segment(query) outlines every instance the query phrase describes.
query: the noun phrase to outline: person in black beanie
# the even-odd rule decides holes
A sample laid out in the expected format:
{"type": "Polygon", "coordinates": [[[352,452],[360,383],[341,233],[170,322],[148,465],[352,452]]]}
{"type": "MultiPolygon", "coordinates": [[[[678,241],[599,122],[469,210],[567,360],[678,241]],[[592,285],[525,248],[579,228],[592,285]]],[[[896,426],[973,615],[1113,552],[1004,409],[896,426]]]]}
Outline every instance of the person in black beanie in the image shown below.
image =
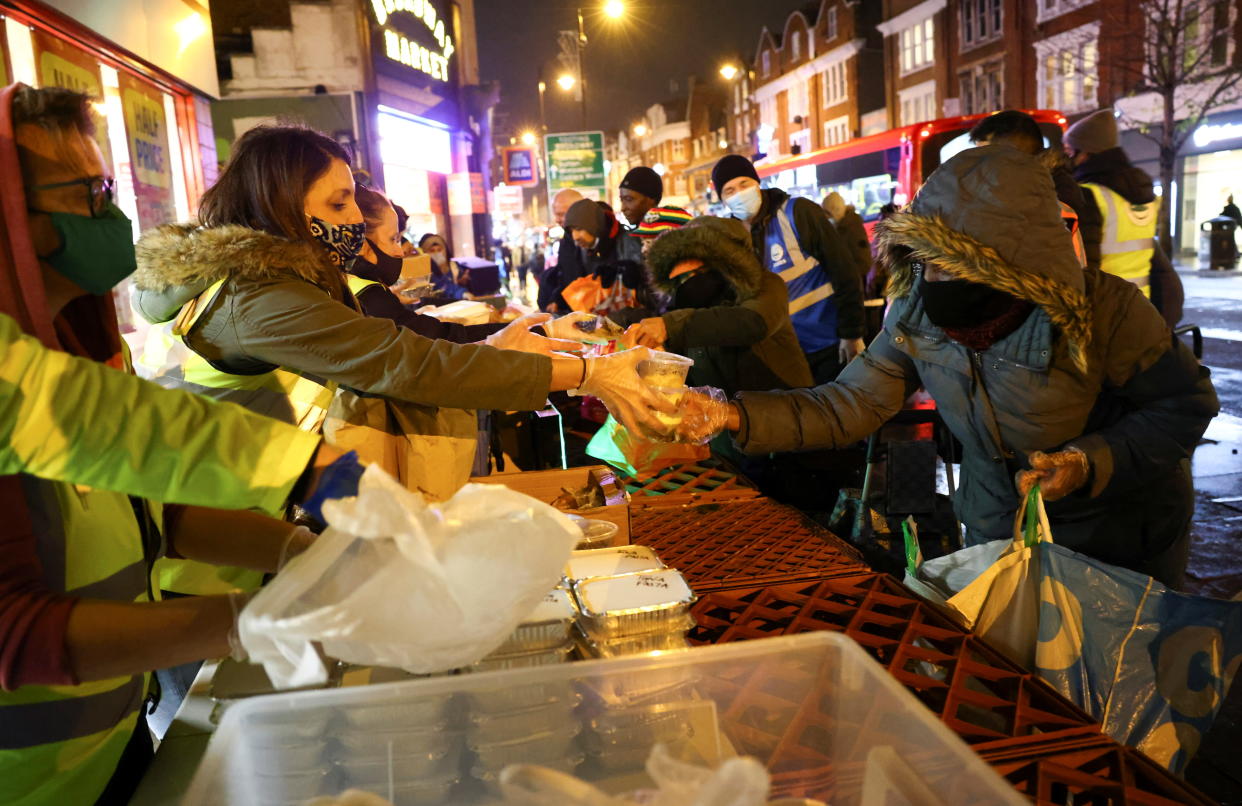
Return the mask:
{"type": "Polygon", "coordinates": [[[644,166],[639,166],[630,170],[621,181],[619,188],[620,211],[623,218],[623,232],[619,239],[618,247],[621,258],[639,263],[643,261],[642,252],[643,240],[632,234],[650,210],[658,205],[663,195],[663,183],[659,174],[651,168],[644,166]],[[629,226],[625,227],[627,221],[629,226]]]}
{"type": "Polygon", "coordinates": [[[784,276],[789,293],[789,311],[798,339],[817,384],[831,381],[865,346],[862,282],[844,242],[823,209],[810,199],[793,198],[778,188],[761,189],[758,174],[750,160],[732,153],[719,160],[712,172],[712,180],[717,193],[733,215],[750,229],[753,249],[764,268],[784,276]]]}
{"type": "Polygon", "coordinates": [[[610,208],[602,202],[584,199],[570,206],[564,218],[564,227],[581,251],[585,273],[596,277],[603,289],[611,289],[608,299],[594,312],[604,314],[623,307],[632,307],[637,303],[636,294],[645,287],[645,274],[641,259],[641,242],[638,249],[639,261],[621,247],[630,236],[622,231],[618,220],[610,208]]]}

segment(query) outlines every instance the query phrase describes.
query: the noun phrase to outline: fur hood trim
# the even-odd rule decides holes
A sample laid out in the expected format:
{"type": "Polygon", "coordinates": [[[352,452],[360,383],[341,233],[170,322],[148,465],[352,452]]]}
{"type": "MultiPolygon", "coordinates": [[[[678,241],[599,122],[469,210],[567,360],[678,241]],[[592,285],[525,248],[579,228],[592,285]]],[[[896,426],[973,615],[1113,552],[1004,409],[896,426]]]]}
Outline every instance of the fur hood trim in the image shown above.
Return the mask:
{"type": "Polygon", "coordinates": [[[1091,340],[1091,306],[1085,292],[1061,284],[1049,277],[1017,269],[1002,260],[995,250],[968,235],[951,229],[938,217],[927,217],[903,210],[877,225],[878,259],[889,267],[890,277],[887,294],[891,297],[907,297],[914,291],[916,279],[910,262],[915,259],[935,262],[942,269],[956,278],[982,284],[1031,302],[1044,310],[1053,324],[1065,334],[1069,341],[1071,358],[1079,369],[1086,371],[1086,350],[1091,340]]]}
{"type": "Polygon", "coordinates": [[[330,291],[340,285],[333,278],[337,271],[328,261],[323,251],[314,244],[289,240],[263,231],[236,225],[205,228],[192,224],[174,224],[160,227],[145,233],[136,245],[137,269],[133,276],[136,287],[144,291],[163,292],[179,286],[202,287],[230,276],[245,279],[265,279],[292,275],[330,291]]]}
{"type": "Polygon", "coordinates": [[[649,250],[647,261],[651,268],[654,282],[662,291],[672,294],[676,286],[668,277],[679,263],[687,259],[702,260],[705,267],[719,271],[735,290],[738,301],[753,299],[759,292],[764,269],[754,254],[750,244],[750,234],[740,220],[701,216],[680,229],[667,232],[656,239],[649,250]]]}

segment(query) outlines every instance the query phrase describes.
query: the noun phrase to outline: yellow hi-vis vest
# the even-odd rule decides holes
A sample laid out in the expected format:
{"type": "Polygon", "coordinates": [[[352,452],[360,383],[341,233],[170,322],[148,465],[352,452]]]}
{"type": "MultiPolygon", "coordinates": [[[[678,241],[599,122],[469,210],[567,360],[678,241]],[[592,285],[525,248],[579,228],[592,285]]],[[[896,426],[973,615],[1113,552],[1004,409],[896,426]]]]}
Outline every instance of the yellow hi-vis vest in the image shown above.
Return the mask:
{"type": "MultiPolygon", "coordinates": [[[[0,803],[24,806],[53,806],[94,803],[110,780],[135,727],[148,685],[148,675],[134,674],[74,685],[29,685],[0,693],[0,803]]],[[[150,517],[155,530],[161,529],[159,506],[143,503],[136,508],[124,494],[22,477],[25,498],[37,527],[44,576],[50,589],[72,596],[121,602],[146,602],[152,597],[148,556],[158,552],[158,533],[138,521],[150,517]],[[152,544],[144,553],[144,533],[152,544]]]]}
{"type": "Polygon", "coordinates": [[[1134,205],[1114,190],[1095,183],[1085,183],[1081,186],[1092,193],[1103,217],[1103,235],[1101,243],[1101,270],[1119,276],[1138,286],[1146,296],[1150,296],[1150,281],[1151,261],[1153,256],[1160,198],[1155,199],[1151,204],[1134,205]]]}
{"type": "Polygon", "coordinates": [[[377,286],[382,285],[379,281],[365,279],[351,273],[347,273],[346,276],[347,285],[352,295],[356,298],[365,289],[371,286],[377,286]]]}
{"type": "MultiPolygon", "coordinates": [[[[303,430],[319,433],[338,384],[280,368],[256,375],[238,375],[219,370],[185,344],[185,339],[220,291],[223,283],[221,279],[185,305],[171,325],[153,327],[149,333],[141,363],[147,375],[162,387],[186,389],[216,399],[236,403],[251,411],[293,424],[303,430]]],[[[161,589],[186,594],[205,595],[257,589],[262,579],[262,572],[245,569],[216,566],[191,560],[162,559],[155,564],[161,589]]]]}

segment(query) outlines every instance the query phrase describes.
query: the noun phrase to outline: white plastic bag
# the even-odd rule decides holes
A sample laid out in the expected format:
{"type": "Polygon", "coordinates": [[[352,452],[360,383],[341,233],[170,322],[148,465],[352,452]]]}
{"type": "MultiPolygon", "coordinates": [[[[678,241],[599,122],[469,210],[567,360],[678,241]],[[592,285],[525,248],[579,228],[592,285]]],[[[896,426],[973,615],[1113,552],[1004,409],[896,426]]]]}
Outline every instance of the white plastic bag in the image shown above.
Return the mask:
{"type": "Polygon", "coordinates": [[[467,485],[447,502],[430,505],[373,465],[363,475],[357,497],[326,502],[323,509],[329,527],[308,551],[293,560],[249,602],[238,621],[242,645],[278,688],[324,683],[327,673],[312,642],[319,642],[327,655],[351,663],[402,668],[415,673],[439,672],[473,663],[498,647],[557,581],[581,532],[566,516],[547,504],[499,485],[467,485]]]}

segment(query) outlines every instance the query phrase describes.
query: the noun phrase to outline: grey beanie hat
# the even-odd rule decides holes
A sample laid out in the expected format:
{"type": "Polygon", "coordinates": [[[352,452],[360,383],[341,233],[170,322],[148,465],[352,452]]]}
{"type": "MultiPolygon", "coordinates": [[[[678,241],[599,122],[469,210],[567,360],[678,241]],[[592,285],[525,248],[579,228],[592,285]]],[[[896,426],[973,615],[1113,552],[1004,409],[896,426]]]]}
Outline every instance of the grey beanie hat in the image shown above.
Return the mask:
{"type": "Polygon", "coordinates": [[[1111,107],[1097,111],[1080,120],[1068,128],[1064,135],[1064,142],[1077,151],[1088,153],[1099,153],[1119,146],[1119,133],[1115,115],[1111,107]]]}
{"type": "Polygon", "coordinates": [[[582,199],[572,205],[565,214],[564,225],[565,229],[582,229],[599,238],[604,232],[606,224],[606,218],[603,208],[595,201],[588,199],[582,199]]]}

